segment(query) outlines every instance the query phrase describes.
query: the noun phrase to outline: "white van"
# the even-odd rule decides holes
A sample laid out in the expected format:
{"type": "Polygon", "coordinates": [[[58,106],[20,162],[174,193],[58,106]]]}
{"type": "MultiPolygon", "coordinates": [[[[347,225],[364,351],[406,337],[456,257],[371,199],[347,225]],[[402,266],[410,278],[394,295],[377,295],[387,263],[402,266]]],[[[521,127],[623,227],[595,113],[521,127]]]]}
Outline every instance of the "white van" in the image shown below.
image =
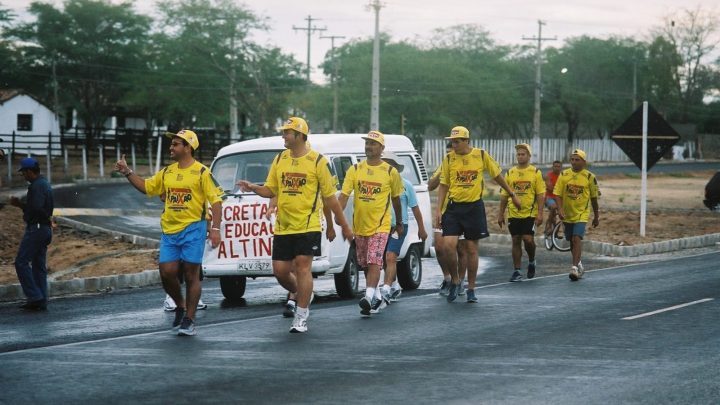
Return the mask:
{"type": "MultiPolygon", "coordinates": [[[[221,149],[212,164],[211,169],[215,177],[226,192],[222,207],[221,244],[216,250],[206,245],[202,267],[204,277],[219,277],[223,295],[229,300],[239,300],[245,293],[247,278],[268,277],[273,275],[271,257],[273,234],[273,221],[265,219],[269,200],[251,193],[242,193],[235,184],[242,179],[261,184],[265,182],[272,161],[284,148],[284,143],[280,135],[235,143],[221,149]]],[[[417,236],[418,225],[413,214],[409,209],[409,230],[400,255],[401,260],[398,264],[398,278],[402,287],[409,290],[418,288],[422,278],[422,268],[421,257],[428,254],[432,245],[431,206],[427,186],[428,174],[422,159],[407,137],[400,135],[385,135],[386,149],[395,153],[404,167],[402,175],[414,185],[418,201],[429,237],[424,244],[417,236]]],[[[313,275],[333,274],[338,295],[344,298],[352,298],[358,292],[359,276],[354,251],[349,242],[342,240],[340,227],[335,224],[337,237],[331,242],[326,239],[324,231],[320,257],[314,257],[312,268],[313,275]]],[[[330,163],[331,170],[338,178],[338,196],[346,171],[354,164],[365,159],[363,134],[312,134],[307,136],[312,148],[325,156],[330,163]]],[[[352,197],[345,211],[346,219],[352,224],[352,197]]],[[[327,226],[323,218],[323,229],[327,226]]]]}

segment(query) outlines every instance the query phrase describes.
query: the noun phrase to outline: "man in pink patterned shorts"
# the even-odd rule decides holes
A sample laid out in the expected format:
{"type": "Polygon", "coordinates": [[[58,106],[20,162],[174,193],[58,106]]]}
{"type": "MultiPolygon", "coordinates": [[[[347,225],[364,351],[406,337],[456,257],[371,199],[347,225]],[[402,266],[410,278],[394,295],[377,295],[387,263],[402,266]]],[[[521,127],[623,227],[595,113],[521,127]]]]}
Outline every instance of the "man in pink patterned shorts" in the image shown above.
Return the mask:
{"type": "MultiPolygon", "coordinates": [[[[382,160],[382,154],[385,147],[384,135],[378,131],[370,131],[365,138],[365,151],[367,159],[350,167],[346,174],[339,199],[342,209],[346,207],[350,195],[354,193],[353,227],[355,235],[355,247],[358,266],[364,269],[366,277],[366,293],[359,303],[361,316],[369,316],[372,310],[377,310],[382,301],[377,287],[379,282],[385,248],[391,229],[391,218],[390,205],[394,209],[396,218],[402,218],[400,196],[405,188],[399,173],[393,166],[382,160]]],[[[393,231],[401,235],[403,231],[403,224],[399,222],[393,231]]]]}

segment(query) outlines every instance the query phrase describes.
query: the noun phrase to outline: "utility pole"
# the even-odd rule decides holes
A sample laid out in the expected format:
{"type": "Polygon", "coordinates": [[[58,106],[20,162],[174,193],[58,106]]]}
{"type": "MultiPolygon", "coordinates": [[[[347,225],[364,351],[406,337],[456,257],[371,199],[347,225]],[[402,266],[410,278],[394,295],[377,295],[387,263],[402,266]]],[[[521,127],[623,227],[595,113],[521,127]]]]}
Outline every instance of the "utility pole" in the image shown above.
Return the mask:
{"type": "Polygon", "coordinates": [[[333,123],[332,129],[333,133],[337,133],[338,109],[338,88],[337,79],[338,67],[338,63],[336,59],[335,48],[335,39],[344,39],[346,36],[320,36],[321,39],[331,39],[331,58],[333,67],[333,71],[331,77],[331,82],[333,89],[333,123]]]}
{"type": "Polygon", "coordinates": [[[319,28],[312,25],[312,21],[318,21],[321,19],[312,18],[310,14],[305,20],[307,21],[307,28],[297,27],[293,26],[293,30],[298,31],[307,31],[307,67],[306,78],[308,82],[310,82],[311,62],[311,37],[312,33],[317,31],[321,32],[326,30],[328,28],[319,28]]]}
{"type": "Polygon", "coordinates": [[[635,111],[637,104],[637,59],[635,55],[633,55],[633,96],[632,103],[633,103],[631,111],[635,111]]]}
{"type": "Polygon", "coordinates": [[[380,10],[383,6],[379,0],[374,0],[367,6],[375,11],[375,26],[373,50],[372,78],[371,91],[371,107],[370,130],[379,130],[379,76],[380,62],[379,47],[380,43],[379,26],[379,18],[380,10]]]}
{"type": "Polygon", "coordinates": [[[534,107],[533,128],[532,147],[535,151],[537,158],[536,162],[540,162],[541,153],[540,148],[541,105],[542,89],[542,78],[541,74],[542,58],[542,41],[557,40],[557,37],[549,38],[542,38],[542,26],[546,24],[542,20],[538,20],[538,33],[537,37],[522,37],[523,40],[537,40],[536,63],[536,73],[535,94],[534,107]]]}

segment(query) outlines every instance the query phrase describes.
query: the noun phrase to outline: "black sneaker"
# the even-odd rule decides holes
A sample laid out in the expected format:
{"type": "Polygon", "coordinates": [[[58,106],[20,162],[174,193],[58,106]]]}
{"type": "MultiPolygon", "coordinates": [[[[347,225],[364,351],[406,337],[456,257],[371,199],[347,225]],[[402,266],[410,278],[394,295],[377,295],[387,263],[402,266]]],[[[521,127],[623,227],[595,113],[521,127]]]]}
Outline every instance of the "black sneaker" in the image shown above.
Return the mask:
{"type": "Polygon", "coordinates": [[[536,269],[536,265],[532,263],[529,263],[527,269],[527,278],[530,279],[534,278],[535,276],[536,269]]]}
{"type": "Polygon", "coordinates": [[[173,330],[177,330],[180,326],[185,314],[185,309],[180,307],[176,307],[175,311],[175,315],[172,326],[173,330]]]}
{"type": "Polygon", "coordinates": [[[449,291],[446,299],[448,303],[449,302],[453,302],[457,298],[460,288],[460,284],[453,284],[451,283],[449,291]]]}
{"type": "Polygon", "coordinates": [[[20,308],[25,310],[34,311],[43,311],[47,310],[47,302],[44,300],[39,300],[35,301],[31,301],[27,302],[24,304],[20,305],[19,309],[20,308]]]}
{"type": "Polygon", "coordinates": [[[520,272],[521,271],[515,270],[512,275],[509,281],[512,282],[518,282],[522,281],[522,276],[520,272]]]}
{"type": "Polygon", "coordinates": [[[359,306],[361,307],[361,311],[360,312],[363,317],[369,317],[372,306],[369,300],[365,297],[363,297],[359,302],[359,306]]]}
{"type": "Polygon", "coordinates": [[[181,322],[180,327],[178,330],[178,336],[192,336],[196,335],[196,330],[194,324],[194,323],[190,318],[186,317],[184,317],[181,322]]]}
{"type": "Polygon", "coordinates": [[[295,315],[297,304],[296,306],[296,301],[292,300],[289,299],[284,306],[283,315],[283,317],[288,318],[294,317],[295,315]]]}

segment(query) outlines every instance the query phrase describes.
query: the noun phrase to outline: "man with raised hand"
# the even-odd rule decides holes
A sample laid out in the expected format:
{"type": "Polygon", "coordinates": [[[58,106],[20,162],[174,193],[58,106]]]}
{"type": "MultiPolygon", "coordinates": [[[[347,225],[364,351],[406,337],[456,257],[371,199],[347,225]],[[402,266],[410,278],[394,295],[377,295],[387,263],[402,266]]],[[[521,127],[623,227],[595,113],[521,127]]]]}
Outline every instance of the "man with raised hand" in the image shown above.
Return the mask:
{"type": "MultiPolygon", "coordinates": [[[[522,281],[521,268],[523,243],[528,256],[529,261],[526,275],[529,280],[535,276],[536,266],[535,259],[536,247],[534,239],[535,229],[543,223],[543,203],[545,190],[545,183],[539,169],[529,163],[531,154],[531,146],[526,143],[515,145],[517,164],[508,170],[505,176],[505,180],[521,201],[521,208],[519,209],[512,205],[509,207],[508,226],[512,239],[512,255],[514,270],[509,282],[517,282],[522,281]]],[[[498,217],[498,225],[502,228],[505,223],[505,210],[508,205],[508,194],[502,189],[498,217]]]]}
{"type": "MultiPolygon", "coordinates": [[[[391,205],[397,218],[402,218],[400,196],[403,191],[403,184],[399,171],[381,159],[385,146],[384,135],[378,131],[370,131],[366,136],[362,137],[365,141],[365,152],[367,159],[350,167],[346,174],[339,199],[341,205],[344,209],[351,194],[354,194],[353,225],[357,262],[359,267],[364,269],[366,277],[366,291],[359,303],[361,316],[370,316],[371,310],[377,311],[382,301],[377,287],[378,287],[385,249],[391,229],[391,205]]],[[[399,235],[404,234],[404,225],[399,221],[394,230],[399,235]]]]}
{"type": "Polygon", "coordinates": [[[272,250],[273,272],[278,281],[297,301],[290,333],[305,333],[308,329],[307,324],[309,309],[313,294],[312,261],[314,256],[319,256],[321,252],[320,201],[335,214],[335,222],[342,227],[343,237],[347,240],[352,240],[352,232],[337,201],[335,195],[337,182],[331,173],[328,161],[324,156],[308,147],[307,140],[309,129],[305,120],[298,117],[290,117],[280,129],[286,150],[277,155],[273,161],[264,186],[241,180],[236,183],[243,192],[253,192],[263,197],[272,199],[277,196],[277,209],[272,250]]]}
{"type": "Polygon", "coordinates": [[[564,225],[566,239],[571,242],[572,264],[569,277],[572,281],[576,281],[583,277],[584,269],[581,261],[582,245],[591,206],[594,214],[592,226],[596,228],[599,224],[599,210],[598,199],[600,192],[595,175],[586,169],[586,153],[580,149],[574,149],[570,157],[571,168],[564,169],[558,179],[553,192],[557,197],[558,214],[564,225]]]}
{"type": "Polygon", "coordinates": [[[115,166],[115,170],[123,174],[137,190],[149,196],[158,196],[165,195],[164,208],[161,218],[162,232],[160,246],[159,268],[164,289],[177,305],[173,327],[180,336],[192,336],[196,334],[195,315],[201,294],[200,272],[206,239],[210,240],[212,248],[216,248],[220,242],[220,223],[223,191],[207,167],[194,159],[194,151],[200,146],[196,133],[190,130],[182,130],[177,133],[166,133],[167,137],[171,138],[170,149],[170,156],[174,163],[164,168],[149,179],[144,179],[134,173],[128,166],[124,154],[115,166]],[[186,286],[186,297],[182,295],[178,274],[182,271],[186,286]],[[206,209],[210,206],[212,217],[211,230],[207,231],[206,209]]]}
{"type": "Polygon", "coordinates": [[[475,148],[470,145],[470,134],[466,127],[456,126],[451,131],[451,135],[445,138],[451,141],[453,150],[443,157],[442,170],[435,219],[435,227],[442,227],[443,239],[444,259],[451,274],[451,285],[447,298],[447,302],[452,302],[457,298],[461,285],[458,273],[456,252],[459,236],[463,235],[468,242],[464,244],[466,250],[468,287],[467,294],[467,303],[478,302],[474,292],[478,266],[478,240],[489,236],[484,204],[482,200],[484,185],[483,173],[486,173],[509,194],[515,206],[520,208],[520,201],[501,176],[501,168],[489,153],[482,149],[475,148]],[[442,209],[448,200],[444,213],[442,209]]]}

